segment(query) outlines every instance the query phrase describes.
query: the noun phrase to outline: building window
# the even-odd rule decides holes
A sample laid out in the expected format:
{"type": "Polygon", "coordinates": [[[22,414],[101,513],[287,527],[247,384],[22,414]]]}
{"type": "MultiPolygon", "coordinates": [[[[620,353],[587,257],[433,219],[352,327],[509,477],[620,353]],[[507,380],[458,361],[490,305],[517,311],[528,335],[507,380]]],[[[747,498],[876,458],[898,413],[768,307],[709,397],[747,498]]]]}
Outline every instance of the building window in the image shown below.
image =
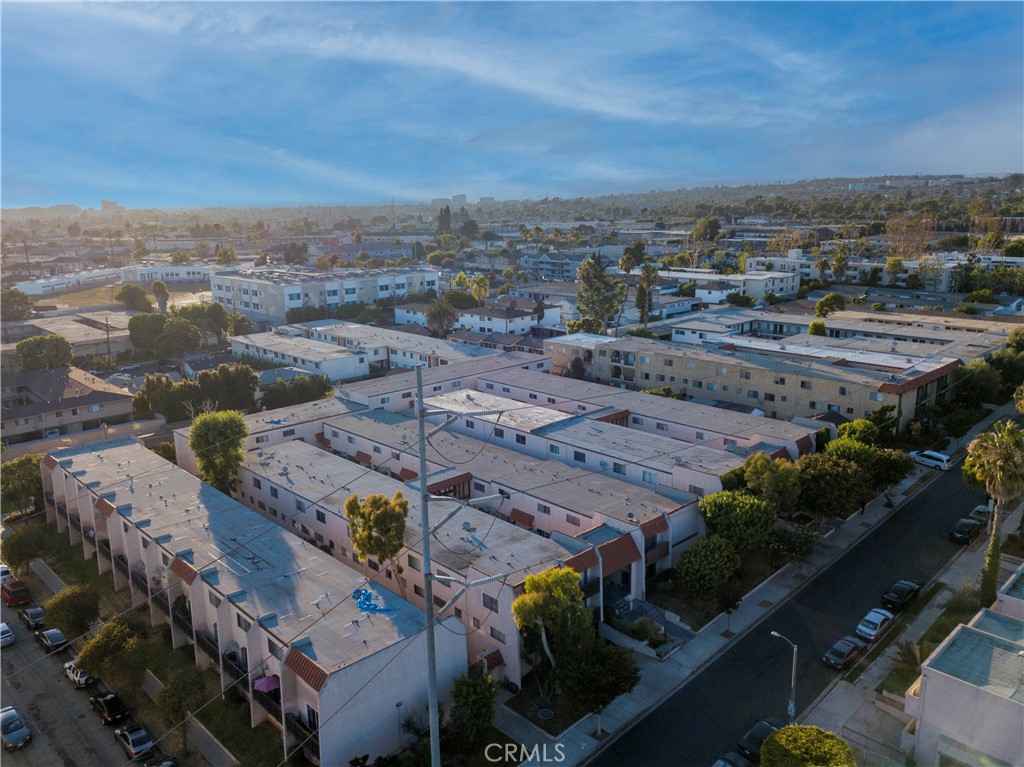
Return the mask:
{"type": "Polygon", "coordinates": [[[492,612],[498,612],[498,603],[497,599],[492,596],[488,594],[484,593],[482,596],[483,604],[484,608],[492,612]]]}
{"type": "Polygon", "coordinates": [[[546,515],[550,515],[551,511],[550,507],[548,505],[541,503],[537,503],[537,509],[538,513],[544,514],[546,515]]]}
{"type": "Polygon", "coordinates": [[[529,393],[529,399],[537,400],[539,396],[534,393],[529,393]]]}
{"type": "Polygon", "coordinates": [[[649,484],[655,485],[657,482],[655,473],[650,471],[644,470],[642,473],[642,481],[649,484]]]}
{"type": "Polygon", "coordinates": [[[613,472],[620,475],[625,475],[626,473],[625,464],[617,462],[613,462],[613,472]]]}
{"type": "Polygon", "coordinates": [[[574,461],[581,463],[586,463],[586,453],[578,450],[574,450],[573,457],[574,461]]]}
{"type": "Polygon", "coordinates": [[[758,399],[760,393],[756,390],[748,390],[747,394],[748,398],[754,399],[758,399]]]}
{"type": "Polygon", "coordinates": [[[494,627],[490,627],[490,636],[497,641],[503,644],[506,642],[505,634],[494,627]]]}
{"type": "Polygon", "coordinates": [[[849,394],[849,390],[846,386],[841,386],[839,389],[839,394],[842,396],[848,396],[849,394]]]}
{"type": "Polygon", "coordinates": [[[270,493],[271,497],[275,498],[279,498],[279,493],[277,488],[271,485],[270,489],[270,493]]]}
{"type": "Polygon", "coordinates": [[[260,510],[266,510],[266,506],[264,502],[262,501],[258,501],[258,506],[260,510]]]}
{"type": "Polygon", "coordinates": [[[879,402],[883,401],[883,394],[879,392],[870,392],[869,399],[873,401],[879,401],[879,402]]]}
{"type": "Polygon", "coordinates": [[[297,511],[304,511],[305,507],[305,502],[300,499],[295,499],[295,506],[297,511]]]}
{"type": "Polygon", "coordinates": [[[419,558],[410,554],[408,557],[408,563],[411,570],[417,571],[421,571],[421,564],[419,558]]]}
{"type": "Polygon", "coordinates": [[[237,626],[247,633],[251,628],[251,622],[246,619],[240,614],[236,614],[236,622],[237,626]]]}
{"type": "Polygon", "coordinates": [[[776,398],[775,394],[769,393],[765,393],[764,396],[764,400],[767,402],[773,402],[777,399],[776,398]]]}
{"type": "Polygon", "coordinates": [[[750,380],[751,378],[751,372],[749,371],[741,371],[740,378],[744,380],[750,380]]]}
{"type": "Polygon", "coordinates": [[[260,435],[256,437],[255,442],[258,444],[263,444],[269,442],[269,435],[260,435]]]}
{"type": "Polygon", "coordinates": [[[262,483],[260,479],[258,478],[253,478],[253,484],[254,488],[259,489],[263,488],[262,487],[262,483]]]}
{"type": "Polygon", "coordinates": [[[690,484],[688,492],[699,497],[703,497],[704,493],[704,488],[696,485],[690,484]]]}
{"type": "Polygon", "coordinates": [[[631,416],[631,422],[636,425],[644,425],[644,418],[637,416],[631,416]]]}
{"type": "Polygon", "coordinates": [[[472,623],[474,630],[476,630],[480,629],[482,625],[480,619],[475,617],[473,618],[472,619],[472,623]]]}
{"type": "Polygon", "coordinates": [[[218,609],[221,603],[221,598],[216,595],[212,592],[208,592],[208,600],[210,604],[218,609]]]}
{"type": "Polygon", "coordinates": [[[294,428],[290,429],[287,429],[282,432],[282,437],[287,437],[294,436],[295,432],[294,428]]]}
{"type": "Polygon", "coordinates": [[[581,527],[580,518],[574,515],[570,514],[566,514],[566,521],[569,525],[579,527],[581,527]]]}
{"type": "Polygon", "coordinates": [[[324,524],[326,523],[326,517],[325,512],[318,510],[315,513],[317,522],[324,524]]]}
{"type": "Polygon", "coordinates": [[[786,381],[785,376],[775,376],[773,379],[773,383],[777,385],[785,385],[786,381]]]}
{"type": "Polygon", "coordinates": [[[414,586],[414,593],[418,596],[424,599],[425,595],[423,588],[418,584],[414,586]]]}
{"type": "Polygon", "coordinates": [[[668,431],[668,425],[664,423],[659,422],[657,423],[656,424],[656,430],[663,431],[668,431]]]}
{"type": "Polygon", "coordinates": [[[474,490],[481,492],[485,491],[485,487],[484,483],[474,480],[473,484],[474,490]]]}
{"type": "Polygon", "coordinates": [[[673,360],[669,359],[664,359],[663,362],[664,367],[673,367],[673,360]]]}
{"type": "Polygon", "coordinates": [[[526,439],[525,435],[520,434],[516,434],[516,443],[521,445],[525,445],[526,443],[526,439]]]}
{"type": "Polygon", "coordinates": [[[812,383],[809,381],[801,380],[800,384],[800,388],[806,390],[812,390],[812,383]]]}

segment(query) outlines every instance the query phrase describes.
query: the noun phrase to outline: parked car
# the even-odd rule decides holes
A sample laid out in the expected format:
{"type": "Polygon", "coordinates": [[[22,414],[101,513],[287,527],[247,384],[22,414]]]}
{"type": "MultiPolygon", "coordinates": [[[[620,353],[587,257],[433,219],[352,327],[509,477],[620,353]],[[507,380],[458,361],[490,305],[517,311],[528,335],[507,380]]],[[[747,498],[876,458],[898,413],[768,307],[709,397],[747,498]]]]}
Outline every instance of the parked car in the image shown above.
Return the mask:
{"type": "Polygon", "coordinates": [[[0,562],[0,584],[6,583],[8,581],[14,579],[14,575],[8,566],[0,562]]]}
{"type": "Polygon", "coordinates": [[[953,466],[949,456],[933,451],[912,451],[907,454],[917,463],[932,468],[943,470],[948,470],[953,466]]]}
{"type": "Polygon", "coordinates": [[[711,767],[752,767],[752,762],[741,754],[735,751],[730,751],[716,760],[711,767]]]}
{"type": "Polygon", "coordinates": [[[894,619],[894,614],[886,610],[875,608],[870,611],[861,621],[856,628],[856,634],[861,637],[869,641],[873,641],[879,637],[891,624],[894,619]]]}
{"type": "Polygon", "coordinates": [[[129,716],[129,712],[117,694],[113,692],[90,697],[90,708],[98,713],[102,720],[104,725],[110,725],[115,724],[123,720],[129,716]]]}
{"type": "Polygon", "coordinates": [[[76,689],[81,689],[92,685],[96,683],[97,679],[83,671],[77,664],[76,659],[64,663],[63,667],[65,676],[72,681],[76,689]]]}
{"type": "Polygon", "coordinates": [[[966,518],[979,522],[986,530],[991,518],[992,510],[987,505],[979,505],[972,510],[966,518]]]}
{"type": "Polygon", "coordinates": [[[28,724],[20,715],[13,706],[7,706],[0,709],[0,733],[2,733],[2,742],[5,750],[15,750],[20,749],[29,743],[32,737],[28,724]]]}
{"type": "Polygon", "coordinates": [[[18,616],[27,629],[33,631],[44,628],[45,613],[45,609],[35,604],[29,604],[18,611],[18,616]]]}
{"type": "Polygon", "coordinates": [[[22,581],[15,579],[11,579],[4,583],[0,587],[0,597],[8,607],[32,603],[32,597],[28,588],[22,581]]]}
{"type": "Polygon", "coordinates": [[[116,729],[114,733],[115,740],[124,750],[129,760],[134,761],[147,757],[152,753],[155,747],[155,743],[145,727],[137,723],[133,723],[116,729]]]}
{"type": "Polygon", "coordinates": [[[841,670],[847,668],[863,655],[867,647],[867,643],[861,639],[851,635],[846,635],[834,643],[823,657],[823,662],[830,667],[841,670]]]}
{"type": "Polygon", "coordinates": [[[15,635],[9,626],[5,623],[0,623],[0,647],[6,647],[14,643],[15,639],[15,635]]]}
{"type": "Polygon", "coordinates": [[[949,540],[955,543],[964,544],[970,544],[979,536],[983,529],[983,525],[978,521],[966,518],[961,518],[948,533],[949,540]]]}
{"type": "Polygon", "coordinates": [[[913,582],[908,580],[900,580],[893,584],[890,588],[881,598],[882,604],[886,607],[892,610],[898,610],[902,609],[916,598],[920,591],[920,586],[913,582]]]}
{"type": "Polygon", "coordinates": [[[178,763],[177,760],[160,752],[158,747],[157,749],[144,763],[145,767],[178,767],[178,763]]]}
{"type": "Polygon", "coordinates": [[[749,759],[755,762],[760,762],[760,752],[763,742],[774,732],[782,728],[785,724],[776,718],[768,717],[757,722],[743,737],[737,745],[739,752],[749,759]]]}
{"type": "Polygon", "coordinates": [[[36,639],[47,652],[55,652],[64,648],[68,644],[68,640],[60,630],[51,628],[37,631],[34,633],[36,639]]]}

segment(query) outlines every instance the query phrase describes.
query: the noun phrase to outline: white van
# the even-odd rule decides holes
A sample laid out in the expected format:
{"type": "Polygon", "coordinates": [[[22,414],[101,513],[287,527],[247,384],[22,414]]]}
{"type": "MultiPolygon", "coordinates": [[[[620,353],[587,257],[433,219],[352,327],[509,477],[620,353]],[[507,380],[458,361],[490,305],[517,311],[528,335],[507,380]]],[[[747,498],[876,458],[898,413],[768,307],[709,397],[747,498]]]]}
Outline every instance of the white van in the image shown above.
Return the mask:
{"type": "Polygon", "coordinates": [[[932,451],[912,451],[908,454],[916,463],[933,468],[943,470],[949,470],[952,466],[950,457],[946,455],[932,451]]]}

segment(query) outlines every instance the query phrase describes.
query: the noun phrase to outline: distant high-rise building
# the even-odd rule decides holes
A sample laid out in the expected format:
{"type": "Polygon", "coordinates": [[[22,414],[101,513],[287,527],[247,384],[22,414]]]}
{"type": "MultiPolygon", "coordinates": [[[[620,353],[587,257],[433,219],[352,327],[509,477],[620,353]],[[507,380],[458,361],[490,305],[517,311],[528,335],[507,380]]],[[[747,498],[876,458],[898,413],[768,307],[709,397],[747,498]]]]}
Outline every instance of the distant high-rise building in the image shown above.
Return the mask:
{"type": "Polygon", "coordinates": [[[119,212],[124,210],[123,206],[115,202],[106,200],[101,200],[101,208],[102,212],[109,213],[119,212]]]}
{"type": "Polygon", "coordinates": [[[467,204],[467,196],[463,194],[457,195],[452,195],[452,208],[458,208],[465,207],[467,204]]]}
{"type": "Polygon", "coordinates": [[[430,204],[432,208],[436,208],[439,209],[445,206],[450,206],[453,202],[448,198],[433,198],[430,204]]]}

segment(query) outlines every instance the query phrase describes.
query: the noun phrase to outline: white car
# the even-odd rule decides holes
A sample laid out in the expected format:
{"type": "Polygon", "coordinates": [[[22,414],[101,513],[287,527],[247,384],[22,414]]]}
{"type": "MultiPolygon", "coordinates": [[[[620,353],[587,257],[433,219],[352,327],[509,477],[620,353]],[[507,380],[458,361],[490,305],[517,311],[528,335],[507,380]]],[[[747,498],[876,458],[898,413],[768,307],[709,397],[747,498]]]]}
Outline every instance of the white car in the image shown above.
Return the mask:
{"type": "Polygon", "coordinates": [[[0,584],[6,583],[8,581],[14,579],[14,575],[8,566],[4,564],[0,563],[0,584]]]}
{"type": "Polygon", "coordinates": [[[15,635],[7,623],[0,623],[0,647],[6,647],[14,643],[15,639],[15,635]]]}
{"type": "Polygon", "coordinates": [[[948,470],[953,467],[950,457],[944,454],[932,451],[912,451],[907,454],[917,463],[932,468],[943,470],[948,470]]]}
{"type": "Polygon", "coordinates": [[[96,684],[97,678],[87,674],[78,667],[75,659],[67,662],[63,664],[64,673],[73,683],[76,689],[81,689],[96,684]]]}
{"type": "Polygon", "coordinates": [[[857,635],[869,641],[873,641],[879,637],[891,624],[894,619],[893,613],[887,610],[877,608],[871,610],[862,620],[858,625],[856,629],[857,635]]]}

